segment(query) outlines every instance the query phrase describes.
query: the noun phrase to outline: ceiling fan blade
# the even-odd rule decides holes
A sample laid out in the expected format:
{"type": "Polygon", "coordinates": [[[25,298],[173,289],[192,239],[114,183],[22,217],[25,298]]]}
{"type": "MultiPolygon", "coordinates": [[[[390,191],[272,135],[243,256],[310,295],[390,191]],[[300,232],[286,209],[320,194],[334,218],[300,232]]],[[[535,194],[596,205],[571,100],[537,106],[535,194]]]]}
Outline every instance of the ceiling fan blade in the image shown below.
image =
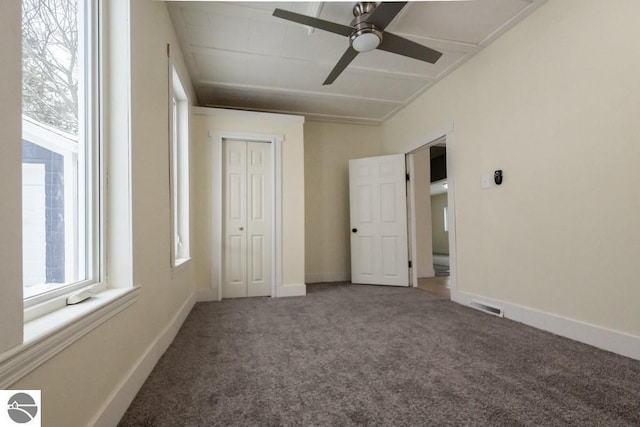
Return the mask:
{"type": "Polygon", "coordinates": [[[434,64],[442,56],[441,52],[435,50],[412,41],[396,35],[384,31],[382,38],[382,43],[376,48],[378,49],[416,59],[434,64]]]}
{"type": "Polygon", "coordinates": [[[348,37],[353,31],[352,27],[312,17],[281,9],[274,9],[273,16],[294,22],[309,26],[330,32],[348,37]]]}
{"type": "Polygon", "coordinates": [[[367,22],[372,24],[380,30],[384,30],[389,24],[397,15],[408,2],[381,2],[366,20],[367,22]]]}
{"type": "Polygon", "coordinates": [[[356,50],[351,47],[349,47],[345,52],[326,79],[323,83],[323,85],[328,85],[332,84],[335,80],[353,60],[358,54],[356,50]]]}

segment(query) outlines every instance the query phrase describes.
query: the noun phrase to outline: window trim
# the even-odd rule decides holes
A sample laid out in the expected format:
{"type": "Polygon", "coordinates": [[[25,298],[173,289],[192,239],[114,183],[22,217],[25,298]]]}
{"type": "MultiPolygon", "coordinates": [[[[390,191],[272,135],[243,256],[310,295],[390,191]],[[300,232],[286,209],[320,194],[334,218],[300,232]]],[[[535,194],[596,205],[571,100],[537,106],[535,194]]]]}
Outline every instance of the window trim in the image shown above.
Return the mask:
{"type": "Polygon", "coordinates": [[[135,287],[116,289],[109,289],[102,292],[97,297],[77,305],[67,306],[59,310],[53,311],[29,322],[25,323],[23,342],[10,350],[0,354],[0,389],[6,389],[89,332],[135,303],[139,297],[140,290],[139,286],[135,287]]]}

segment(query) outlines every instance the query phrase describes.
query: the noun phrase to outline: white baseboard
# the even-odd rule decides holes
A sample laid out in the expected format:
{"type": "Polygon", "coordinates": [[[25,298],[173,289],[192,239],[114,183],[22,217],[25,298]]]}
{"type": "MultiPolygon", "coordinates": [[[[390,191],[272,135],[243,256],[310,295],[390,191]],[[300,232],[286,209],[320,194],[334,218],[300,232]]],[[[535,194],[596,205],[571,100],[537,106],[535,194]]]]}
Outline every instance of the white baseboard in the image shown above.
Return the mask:
{"type": "Polygon", "coordinates": [[[292,285],[285,285],[276,288],[276,297],[285,297],[302,296],[306,296],[306,284],[294,284],[292,285]]]}
{"type": "Polygon", "coordinates": [[[211,289],[208,289],[204,290],[198,290],[196,291],[195,300],[197,302],[201,302],[218,301],[217,294],[216,290],[211,289]]]}
{"type": "Polygon", "coordinates": [[[305,282],[308,283],[343,282],[351,280],[351,276],[350,271],[346,273],[309,273],[305,275],[305,282]]]}
{"type": "Polygon", "coordinates": [[[537,328],[605,350],[638,360],[640,360],[640,337],[613,330],[531,308],[518,305],[461,291],[451,290],[451,301],[467,306],[473,300],[484,302],[503,307],[504,311],[504,317],[537,328]]]}
{"type": "Polygon", "coordinates": [[[171,344],[180,328],[195,304],[196,300],[193,294],[185,302],[176,314],[172,320],[156,339],[149,347],[113,393],[108,397],[106,402],[97,415],[91,425],[99,427],[103,426],[108,427],[116,426],[124,414],[160,358],[171,344]]]}
{"type": "MultiPolygon", "coordinates": [[[[306,284],[296,284],[294,285],[286,285],[276,288],[276,297],[302,296],[306,295],[306,284]]],[[[215,290],[197,290],[195,297],[195,302],[199,302],[218,301],[217,294],[215,290]]]]}

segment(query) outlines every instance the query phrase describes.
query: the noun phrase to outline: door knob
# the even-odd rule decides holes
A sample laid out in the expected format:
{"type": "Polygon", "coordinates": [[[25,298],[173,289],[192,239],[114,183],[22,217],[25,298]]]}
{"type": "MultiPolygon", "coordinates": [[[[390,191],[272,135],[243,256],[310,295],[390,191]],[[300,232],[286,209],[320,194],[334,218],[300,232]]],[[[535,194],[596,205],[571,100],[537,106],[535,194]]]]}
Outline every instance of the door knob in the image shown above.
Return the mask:
{"type": "Polygon", "coordinates": [[[354,233],[356,233],[358,231],[357,228],[353,228],[352,231],[354,233]]]}
{"type": "Polygon", "coordinates": [[[239,227],[239,230],[242,231],[244,230],[244,227],[239,227]]]}

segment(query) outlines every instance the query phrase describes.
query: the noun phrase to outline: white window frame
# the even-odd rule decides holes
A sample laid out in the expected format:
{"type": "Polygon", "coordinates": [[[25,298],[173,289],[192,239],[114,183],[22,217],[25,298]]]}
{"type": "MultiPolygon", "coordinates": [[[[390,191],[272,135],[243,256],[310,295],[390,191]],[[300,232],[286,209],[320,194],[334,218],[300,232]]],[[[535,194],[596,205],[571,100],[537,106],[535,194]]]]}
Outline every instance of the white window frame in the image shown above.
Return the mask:
{"type": "Polygon", "coordinates": [[[189,100],[174,63],[170,60],[169,77],[169,113],[170,171],[171,224],[171,266],[176,268],[190,260],[190,212],[189,205],[190,201],[189,190],[190,175],[189,164],[189,100]]]}
{"type": "MultiPolygon", "coordinates": [[[[80,242],[76,249],[84,261],[79,267],[79,275],[87,278],[29,298],[24,300],[25,322],[61,308],[65,306],[67,297],[74,292],[87,287],[96,292],[106,289],[104,281],[104,261],[103,216],[101,211],[103,190],[102,179],[100,134],[99,129],[100,107],[99,65],[100,45],[99,20],[100,14],[100,0],[78,0],[78,14],[83,16],[81,34],[78,38],[79,64],[83,65],[79,75],[79,99],[83,99],[78,118],[78,128],[79,138],[87,142],[77,145],[77,150],[73,155],[84,160],[74,167],[72,173],[85,176],[87,180],[77,180],[73,190],[65,183],[65,193],[72,191],[78,195],[78,205],[86,207],[86,213],[75,216],[73,230],[69,229],[65,230],[65,234],[80,242]]],[[[24,139],[42,143],[42,136],[35,132],[32,126],[26,125],[23,134],[24,139]]],[[[65,211],[77,212],[70,203],[74,199],[65,195],[65,211]]],[[[65,256],[74,256],[65,248],[65,256]]],[[[65,168],[69,166],[66,160],[65,168]]]]}

